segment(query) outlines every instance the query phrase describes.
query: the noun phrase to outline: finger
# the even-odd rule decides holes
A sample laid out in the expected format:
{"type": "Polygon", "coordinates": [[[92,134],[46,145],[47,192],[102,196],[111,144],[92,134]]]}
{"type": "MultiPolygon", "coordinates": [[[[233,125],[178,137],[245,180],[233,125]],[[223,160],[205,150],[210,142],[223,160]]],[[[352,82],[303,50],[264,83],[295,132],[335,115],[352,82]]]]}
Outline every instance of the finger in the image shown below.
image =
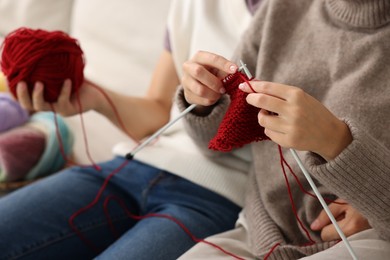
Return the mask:
{"type": "Polygon", "coordinates": [[[44,99],[43,92],[44,94],[44,86],[42,82],[36,82],[34,86],[34,89],[32,95],[32,100],[34,109],[38,111],[42,111],[49,110],[50,106],[48,104],[44,99]]]}
{"type": "MultiPolygon", "coordinates": [[[[185,62],[187,63],[183,64],[183,68],[187,73],[188,74],[184,74],[182,83],[185,84],[188,82],[192,83],[192,86],[199,88],[197,89],[201,89],[205,86],[211,90],[217,93],[224,93],[225,91],[223,87],[222,81],[208,69],[204,66],[198,63],[189,62],[185,62]],[[192,81],[194,81],[199,84],[196,84],[192,81]],[[201,86],[203,87],[198,87],[201,86]]],[[[194,93],[198,93],[200,91],[197,91],[193,90],[194,93]]]]}
{"type": "Polygon", "coordinates": [[[33,111],[34,110],[30,96],[30,95],[28,91],[27,84],[24,82],[19,82],[16,87],[16,92],[18,101],[23,108],[29,111],[33,111]]]}
{"type": "Polygon", "coordinates": [[[207,91],[207,89],[205,86],[199,85],[198,88],[194,87],[186,89],[184,94],[186,99],[188,103],[192,104],[196,104],[204,106],[210,106],[214,104],[220,99],[221,95],[222,94],[216,93],[213,91],[207,91]],[[199,93],[199,92],[203,92],[204,93],[199,93]]]}
{"type": "Polygon", "coordinates": [[[221,97],[221,93],[215,91],[192,77],[183,77],[182,82],[185,92],[185,96],[188,103],[198,104],[201,105],[208,106],[214,104],[221,97]]]}
{"type": "Polygon", "coordinates": [[[295,98],[296,96],[301,94],[302,90],[299,88],[282,84],[271,82],[255,80],[253,80],[249,82],[251,86],[247,85],[247,83],[240,86],[241,87],[239,88],[248,93],[252,93],[254,89],[255,93],[261,93],[269,95],[280,98],[280,99],[287,100],[295,98]]]}
{"type": "Polygon", "coordinates": [[[283,121],[279,116],[264,109],[263,110],[262,108],[258,114],[258,121],[259,125],[265,128],[266,130],[278,133],[285,134],[285,129],[283,121]]]}
{"type": "MultiPolygon", "coordinates": [[[[325,226],[331,223],[331,221],[325,210],[322,210],[318,216],[313,222],[311,225],[311,229],[314,230],[319,230],[323,228],[325,226]]],[[[328,207],[332,214],[336,219],[345,212],[345,209],[344,205],[342,205],[334,203],[330,203],[328,206],[328,207]]]]}
{"type": "Polygon", "coordinates": [[[286,104],[285,100],[266,94],[260,93],[251,93],[247,95],[246,101],[250,104],[256,107],[261,108],[274,113],[279,114],[283,114],[286,104]]]}
{"type": "MultiPolygon", "coordinates": [[[[340,237],[333,224],[331,224],[324,227],[321,232],[321,239],[324,241],[330,241],[340,239],[340,237]]],[[[341,223],[338,222],[339,226],[341,226],[341,223]]]]}
{"type": "Polygon", "coordinates": [[[69,103],[70,98],[72,89],[72,83],[70,79],[66,79],[64,82],[64,83],[59,96],[57,100],[57,103],[60,105],[65,103],[69,103]]]}
{"type": "Polygon", "coordinates": [[[193,57],[192,61],[209,67],[212,68],[225,72],[227,74],[235,73],[238,69],[237,65],[223,57],[219,55],[212,53],[204,51],[198,51],[196,55],[193,57]]]}

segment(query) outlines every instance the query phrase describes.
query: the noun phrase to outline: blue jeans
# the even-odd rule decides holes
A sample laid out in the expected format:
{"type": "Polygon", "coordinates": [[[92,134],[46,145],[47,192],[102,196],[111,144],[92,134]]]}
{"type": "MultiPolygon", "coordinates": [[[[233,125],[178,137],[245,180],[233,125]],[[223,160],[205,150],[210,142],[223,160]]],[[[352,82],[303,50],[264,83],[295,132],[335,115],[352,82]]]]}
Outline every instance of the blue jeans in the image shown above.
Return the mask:
{"type": "Polygon", "coordinates": [[[126,160],[118,157],[108,162],[100,164],[102,171],[97,171],[92,168],[73,167],[53,175],[14,192],[0,199],[0,259],[116,259],[175,259],[195,244],[193,240],[178,224],[168,218],[152,217],[137,220],[129,216],[120,204],[113,200],[104,207],[104,202],[108,195],[121,199],[132,214],[143,216],[150,213],[157,213],[171,216],[178,220],[197,238],[203,238],[233,228],[240,208],[229,200],[207,189],[167,172],[136,161],[131,161],[111,179],[97,204],[74,218],[74,225],[85,239],[80,238],[68,223],[70,218],[75,212],[91,203],[97,195],[106,177],[126,160]],[[104,209],[109,212],[113,228],[109,226],[104,209]]]}

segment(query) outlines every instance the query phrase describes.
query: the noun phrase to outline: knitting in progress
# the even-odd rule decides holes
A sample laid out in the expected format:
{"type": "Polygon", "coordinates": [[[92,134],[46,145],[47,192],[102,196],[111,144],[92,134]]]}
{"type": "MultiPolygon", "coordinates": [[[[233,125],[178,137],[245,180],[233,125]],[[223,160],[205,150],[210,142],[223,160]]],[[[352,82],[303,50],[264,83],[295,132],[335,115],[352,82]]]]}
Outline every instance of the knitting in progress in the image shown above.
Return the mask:
{"type": "MultiPolygon", "coordinates": [[[[220,124],[216,136],[209,142],[209,149],[226,152],[252,142],[270,139],[264,134],[264,128],[258,122],[257,117],[259,109],[250,105],[246,101],[247,93],[240,91],[238,87],[240,83],[246,82],[252,91],[256,92],[252,87],[248,80],[252,80],[250,73],[246,68],[245,64],[242,64],[245,74],[239,71],[224,78],[222,82],[231,101],[229,107],[220,124]]],[[[308,231],[304,226],[296,211],[295,203],[290,189],[290,185],[286,173],[285,166],[287,166],[303,192],[308,195],[318,199],[323,207],[332,223],[345,244],[353,259],[357,258],[345,235],[342,231],[327,205],[325,201],[314,182],[302,163],[295,150],[290,149],[294,158],[299,165],[315,194],[313,194],[305,190],[294,172],[284,158],[281,146],[278,144],[281,165],[285,179],[293,212],[297,221],[310,242],[307,245],[315,244],[308,231]]],[[[267,259],[281,243],[276,243],[270,250],[264,259],[267,259]]]]}
{"type": "Polygon", "coordinates": [[[235,73],[228,75],[222,82],[226,90],[226,92],[230,97],[231,103],[218,129],[216,136],[210,141],[209,146],[210,149],[226,152],[230,151],[235,148],[239,148],[247,144],[257,141],[267,140],[269,139],[264,133],[264,128],[258,124],[257,115],[258,117],[259,109],[248,104],[245,99],[248,94],[242,91],[238,87],[239,84],[250,80],[246,75],[239,71],[235,73]]]}

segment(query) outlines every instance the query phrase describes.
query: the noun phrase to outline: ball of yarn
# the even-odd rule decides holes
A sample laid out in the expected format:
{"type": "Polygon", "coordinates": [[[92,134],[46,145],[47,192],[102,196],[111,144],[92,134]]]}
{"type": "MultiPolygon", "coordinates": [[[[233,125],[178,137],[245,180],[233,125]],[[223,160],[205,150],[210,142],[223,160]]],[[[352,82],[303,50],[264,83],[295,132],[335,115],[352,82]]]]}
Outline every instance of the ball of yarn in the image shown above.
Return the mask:
{"type": "Polygon", "coordinates": [[[44,97],[46,101],[51,103],[57,101],[59,95],[65,79],[69,78],[72,82],[72,93],[78,91],[84,79],[83,71],[85,63],[82,50],[76,40],[65,33],[60,31],[47,31],[39,29],[20,28],[7,35],[2,45],[1,68],[8,81],[8,86],[13,95],[17,98],[16,91],[16,86],[18,82],[25,81],[27,84],[30,95],[31,95],[34,85],[38,81],[42,82],[45,86],[44,97]]]}
{"type": "Polygon", "coordinates": [[[6,80],[5,77],[1,71],[0,72],[0,92],[6,92],[7,90],[6,84],[6,80]]]}
{"type": "Polygon", "coordinates": [[[21,107],[18,102],[17,102],[12,98],[11,94],[4,92],[5,93],[0,93],[0,133],[4,132],[8,130],[21,125],[27,122],[29,118],[29,116],[26,110],[21,107]]]}
{"type": "Polygon", "coordinates": [[[46,142],[44,133],[31,127],[18,127],[0,135],[0,182],[7,182],[22,180],[39,160],[44,151],[46,142]]]}
{"type": "Polygon", "coordinates": [[[74,142],[74,137],[72,131],[65,121],[64,118],[59,115],[52,112],[38,112],[31,116],[27,125],[40,129],[46,135],[46,144],[45,149],[37,164],[31,169],[25,177],[25,180],[32,180],[57,172],[65,166],[68,156],[71,154],[74,142]]]}

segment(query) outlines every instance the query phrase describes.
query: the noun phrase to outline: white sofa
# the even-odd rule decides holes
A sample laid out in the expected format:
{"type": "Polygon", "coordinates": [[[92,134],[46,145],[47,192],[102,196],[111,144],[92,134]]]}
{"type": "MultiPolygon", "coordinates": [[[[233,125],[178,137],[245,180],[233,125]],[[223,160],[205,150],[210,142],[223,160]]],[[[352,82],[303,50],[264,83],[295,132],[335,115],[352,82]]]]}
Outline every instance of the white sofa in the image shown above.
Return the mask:
{"type": "MultiPolygon", "coordinates": [[[[146,0],[140,1],[128,0],[0,0],[0,37],[21,26],[51,30],[62,30],[67,32],[78,39],[85,54],[86,61],[85,76],[100,85],[131,95],[143,95],[148,86],[154,66],[163,47],[166,20],[170,0],[146,0]]],[[[90,154],[94,161],[102,161],[112,158],[112,147],[119,141],[127,137],[107,120],[93,111],[83,115],[89,146],[90,154]]],[[[89,164],[84,144],[81,124],[79,115],[66,119],[73,130],[76,138],[74,153],[75,160],[79,163],[89,164]]]]}

